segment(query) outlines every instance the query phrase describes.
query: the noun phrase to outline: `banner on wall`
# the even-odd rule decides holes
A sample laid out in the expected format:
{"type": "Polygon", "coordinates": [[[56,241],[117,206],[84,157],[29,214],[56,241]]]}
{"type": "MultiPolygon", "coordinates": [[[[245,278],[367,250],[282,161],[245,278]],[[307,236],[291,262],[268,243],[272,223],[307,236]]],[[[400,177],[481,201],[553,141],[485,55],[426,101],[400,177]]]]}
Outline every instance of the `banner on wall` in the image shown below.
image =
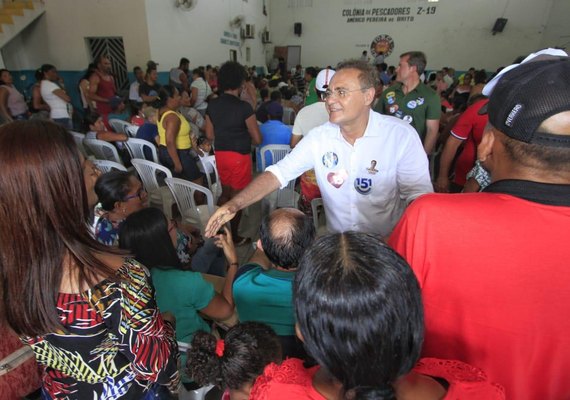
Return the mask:
{"type": "Polygon", "coordinates": [[[420,6],[411,7],[405,6],[407,7],[363,8],[342,9],[342,17],[346,19],[346,23],[375,23],[382,22],[386,23],[399,22],[414,22],[419,17],[434,15],[437,10],[437,6],[428,6],[430,7],[420,6]]]}

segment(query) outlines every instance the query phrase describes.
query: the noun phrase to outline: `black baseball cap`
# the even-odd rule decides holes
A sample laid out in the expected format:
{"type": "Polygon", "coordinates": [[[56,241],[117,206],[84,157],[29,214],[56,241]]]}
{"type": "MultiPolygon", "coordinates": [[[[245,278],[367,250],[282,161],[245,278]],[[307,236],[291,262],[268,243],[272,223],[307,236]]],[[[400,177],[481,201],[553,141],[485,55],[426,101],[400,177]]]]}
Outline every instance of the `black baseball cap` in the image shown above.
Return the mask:
{"type": "Polygon", "coordinates": [[[487,84],[483,93],[491,96],[488,104],[481,109],[480,114],[488,113],[490,124],[510,138],[531,144],[555,147],[565,147],[570,148],[570,135],[553,134],[537,131],[538,127],[548,118],[561,112],[570,111],[570,58],[557,51],[556,54],[542,54],[527,58],[520,64],[510,67],[487,84]]]}

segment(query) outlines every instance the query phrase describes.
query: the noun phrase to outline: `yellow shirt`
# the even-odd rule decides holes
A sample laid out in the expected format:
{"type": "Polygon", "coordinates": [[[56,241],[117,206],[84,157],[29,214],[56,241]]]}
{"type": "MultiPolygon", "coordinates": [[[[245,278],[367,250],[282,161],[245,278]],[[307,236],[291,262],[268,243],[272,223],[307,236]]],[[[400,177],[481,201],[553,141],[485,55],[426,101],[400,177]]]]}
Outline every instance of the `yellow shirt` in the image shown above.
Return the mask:
{"type": "Polygon", "coordinates": [[[180,127],[177,135],[175,141],[176,149],[183,150],[191,148],[191,139],[190,135],[191,131],[191,128],[186,118],[179,113],[174,111],[168,111],[163,114],[158,123],[159,143],[161,145],[166,146],[166,131],[163,125],[163,121],[167,115],[173,113],[179,118],[180,122],[180,127]]]}

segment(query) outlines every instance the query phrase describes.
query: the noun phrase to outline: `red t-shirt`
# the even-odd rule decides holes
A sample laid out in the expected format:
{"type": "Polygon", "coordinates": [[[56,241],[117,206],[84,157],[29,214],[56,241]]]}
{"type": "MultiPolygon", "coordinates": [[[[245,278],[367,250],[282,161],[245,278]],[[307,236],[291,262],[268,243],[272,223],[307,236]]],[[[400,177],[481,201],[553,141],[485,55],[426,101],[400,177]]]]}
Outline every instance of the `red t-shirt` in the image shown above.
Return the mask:
{"type": "MultiPolygon", "coordinates": [[[[250,400],[327,400],[312,385],[313,377],[320,367],[318,366],[307,369],[303,368],[303,360],[289,358],[279,365],[272,363],[266,367],[263,374],[257,378],[250,392],[250,400]]],[[[489,382],[485,374],[479,369],[458,361],[444,360],[426,358],[419,361],[413,371],[420,374],[445,380],[449,385],[444,400],[505,400],[504,389],[500,386],[489,382]]]]}
{"type": "Polygon", "coordinates": [[[407,210],[389,239],[389,244],[411,264],[421,286],[425,312],[426,331],[423,356],[460,360],[483,369],[491,380],[504,386],[508,398],[517,400],[569,398],[570,390],[570,317],[570,247],[569,243],[570,207],[545,205],[498,193],[475,193],[471,194],[428,194],[414,201],[407,210]]]}
{"type": "Polygon", "coordinates": [[[483,135],[484,129],[488,121],[488,115],[479,115],[478,112],[484,105],[488,103],[488,99],[481,99],[466,109],[466,110],[458,119],[451,131],[451,135],[460,140],[464,141],[464,147],[460,155],[457,159],[455,165],[455,177],[454,182],[459,185],[463,186],[466,182],[466,175],[473,167],[477,158],[477,147],[480,143],[483,135]]]}

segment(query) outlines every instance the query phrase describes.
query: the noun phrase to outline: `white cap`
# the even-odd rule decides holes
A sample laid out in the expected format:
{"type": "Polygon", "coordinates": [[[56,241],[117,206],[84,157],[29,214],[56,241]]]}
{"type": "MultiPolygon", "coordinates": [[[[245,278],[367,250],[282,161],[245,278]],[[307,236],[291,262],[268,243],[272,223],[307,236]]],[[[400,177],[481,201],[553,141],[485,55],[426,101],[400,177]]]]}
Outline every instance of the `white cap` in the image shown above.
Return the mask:
{"type": "Polygon", "coordinates": [[[490,81],[486,84],[482,91],[483,95],[490,96],[495,86],[504,74],[522,64],[529,62],[535,61],[539,61],[544,58],[539,56],[550,56],[565,57],[569,55],[561,49],[547,48],[531,54],[524,59],[520,64],[513,64],[508,66],[504,68],[490,81]]]}
{"type": "Polygon", "coordinates": [[[316,86],[315,84],[316,89],[322,92],[326,91],[331,80],[335,73],[335,71],[331,69],[326,68],[326,69],[321,70],[318,74],[316,78],[316,86]]]}

